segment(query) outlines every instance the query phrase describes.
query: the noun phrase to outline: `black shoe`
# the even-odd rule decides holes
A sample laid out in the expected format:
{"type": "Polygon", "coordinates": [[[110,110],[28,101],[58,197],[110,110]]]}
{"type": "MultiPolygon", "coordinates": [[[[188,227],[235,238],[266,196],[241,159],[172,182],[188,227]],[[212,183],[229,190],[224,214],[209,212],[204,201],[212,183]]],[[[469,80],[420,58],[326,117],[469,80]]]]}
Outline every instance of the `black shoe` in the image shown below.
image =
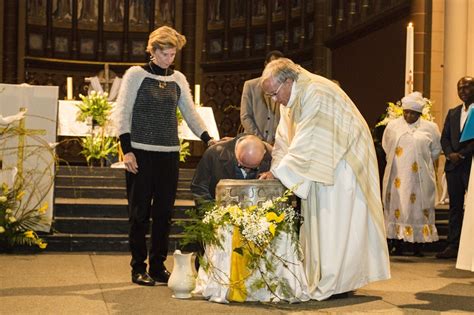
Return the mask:
{"type": "Polygon", "coordinates": [[[137,284],[140,285],[149,286],[153,286],[156,284],[155,283],[154,279],[151,278],[148,273],[144,272],[136,272],[132,271],[132,282],[137,284]]]}
{"type": "Polygon", "coordinates": [[[156,272],[150,273],[150,277],[156,282],[163,283],[167,283],[169,279],[170,275],[169,271],[165,270],[167,269],[163,269],[156,272]]]}
{"type": "Polygon", "coordinates": [[[457,256],[458,250],[450,247],[448,247],[443,250],[443,251],[436,254],[436,258],[440,259],[444,259],[457,258],[457,256]]]}

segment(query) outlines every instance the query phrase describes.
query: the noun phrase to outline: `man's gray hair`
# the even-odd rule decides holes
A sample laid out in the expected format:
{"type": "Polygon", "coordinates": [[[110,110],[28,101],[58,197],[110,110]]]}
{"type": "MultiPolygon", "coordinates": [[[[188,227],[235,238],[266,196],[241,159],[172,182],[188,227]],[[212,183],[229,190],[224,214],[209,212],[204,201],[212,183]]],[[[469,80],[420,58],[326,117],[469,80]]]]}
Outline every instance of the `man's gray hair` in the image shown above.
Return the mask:
{"type": "Polygon", "coordinates": [[[287,79],[291,79],[293,81],[297,81],[298,77],[301,70],[300,66],[296,64],[291,60],[287,58],[278,58],[268,63],[265,68],[262,74],[261,83],[268,79],[273,78],[276,82],[281,83],[285,82],[287,79]]]}

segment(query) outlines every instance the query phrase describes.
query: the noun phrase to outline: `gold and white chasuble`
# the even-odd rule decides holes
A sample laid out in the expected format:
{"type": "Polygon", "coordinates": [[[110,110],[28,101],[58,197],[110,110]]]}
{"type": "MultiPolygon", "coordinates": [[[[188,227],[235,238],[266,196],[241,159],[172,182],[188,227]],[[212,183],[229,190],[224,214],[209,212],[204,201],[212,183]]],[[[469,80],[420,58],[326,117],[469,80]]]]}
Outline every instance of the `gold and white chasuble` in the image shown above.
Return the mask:
{"type": "Polygon", "coordinates": [[[334,294],[355,290],[371,282],[390,278],[389,259],[384,228],[382,204],[380,198],[378,171],[374,146],[368,126],[353,102],[338,86],[331,81],[302,69],[298,79],[293,85],[290,99],[287,107],[281,106],[281,117],[273,153],[272,172],[288,189],[296,186],[295,194],[302,198],[302,213],[304,220],[300,233],[300,241],[304,255],[304,266],[309,288],[309,293],[312,299],[323,300],[334,294]]]}
{"type": "Polygon", "coordinates": [[[436,177],[434,167],[434,161],[438,158],[441,151],[440,138],[440,133],[436,124],[421,118],[411,125],[406,122],[402,116],[390,122],[385,129],[382,141],[382,145],[386,153],[387,161],[383,183],[383,198],[386,229],[388,238],[420,243],[438,241],[438,235],[435,224],[436,177]]]}

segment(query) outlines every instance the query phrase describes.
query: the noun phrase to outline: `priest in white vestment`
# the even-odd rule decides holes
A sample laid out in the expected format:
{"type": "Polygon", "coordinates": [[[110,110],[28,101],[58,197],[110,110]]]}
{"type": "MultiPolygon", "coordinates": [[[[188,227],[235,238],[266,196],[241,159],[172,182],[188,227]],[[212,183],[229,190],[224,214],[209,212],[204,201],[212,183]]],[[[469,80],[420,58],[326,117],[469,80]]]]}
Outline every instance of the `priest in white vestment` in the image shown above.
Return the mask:
{"type": "Polygon", "coordinates": [[[367,124],[354,104],[341,88],[332,81],[309,72],[284,57],[269,63],[264,70],[261,81],[264,92],[281,104],[281,117],[275,141],[271,171],[263,174],[261,178],[278,178],[287,188],[294,188],[295,194],[301,198],[301,210],[304,220],[300,233],[300,241],[304,255],[304,265],[311,299],[321,300],[359,288],[371,282],[390,278],[389,261],[380,195],[377,162],[372,138],[367,124]]]}
{"type": "MultiPolygon", "coordinates": [[[[441,152],[440,133],[438,126],[433,122],[426,120],[421,117],[426,102],[420,92],[413,92],[402,99],[403,116],[389,122],[384,132],[382,140],[382,145],[387,157],[387,162],[383,182],[383,199],[387,238],[397,240],[414,243],[414,256],[423,256],[420,244],[438,241],[438,235],[435,222],[436,178],[434,164],[441,152]]],[[[401,244],[397,244],[395,252],[401,255],[401,244]]]]}

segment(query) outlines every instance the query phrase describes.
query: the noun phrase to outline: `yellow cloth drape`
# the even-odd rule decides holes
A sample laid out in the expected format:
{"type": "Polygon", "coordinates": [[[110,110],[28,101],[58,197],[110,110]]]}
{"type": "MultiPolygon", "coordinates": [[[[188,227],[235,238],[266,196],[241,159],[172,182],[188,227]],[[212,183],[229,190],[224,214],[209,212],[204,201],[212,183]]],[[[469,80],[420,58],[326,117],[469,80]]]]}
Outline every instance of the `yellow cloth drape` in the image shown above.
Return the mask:
{"type": "Polygon", "coordinates": [[[230,286],[227,299],[230,301],[241,302],[245,302],[247,295],[247,290],[245,285],[245,281],[250,275],[250,271],[247,266],[248,264],[248,257],[244,251],[243,255],[242,255],[234,251],[234,249],[239,248],[243,246],[241,235],[238,227],[234,227],[232,242],[231,264],[230,277],[230,286]]]}

